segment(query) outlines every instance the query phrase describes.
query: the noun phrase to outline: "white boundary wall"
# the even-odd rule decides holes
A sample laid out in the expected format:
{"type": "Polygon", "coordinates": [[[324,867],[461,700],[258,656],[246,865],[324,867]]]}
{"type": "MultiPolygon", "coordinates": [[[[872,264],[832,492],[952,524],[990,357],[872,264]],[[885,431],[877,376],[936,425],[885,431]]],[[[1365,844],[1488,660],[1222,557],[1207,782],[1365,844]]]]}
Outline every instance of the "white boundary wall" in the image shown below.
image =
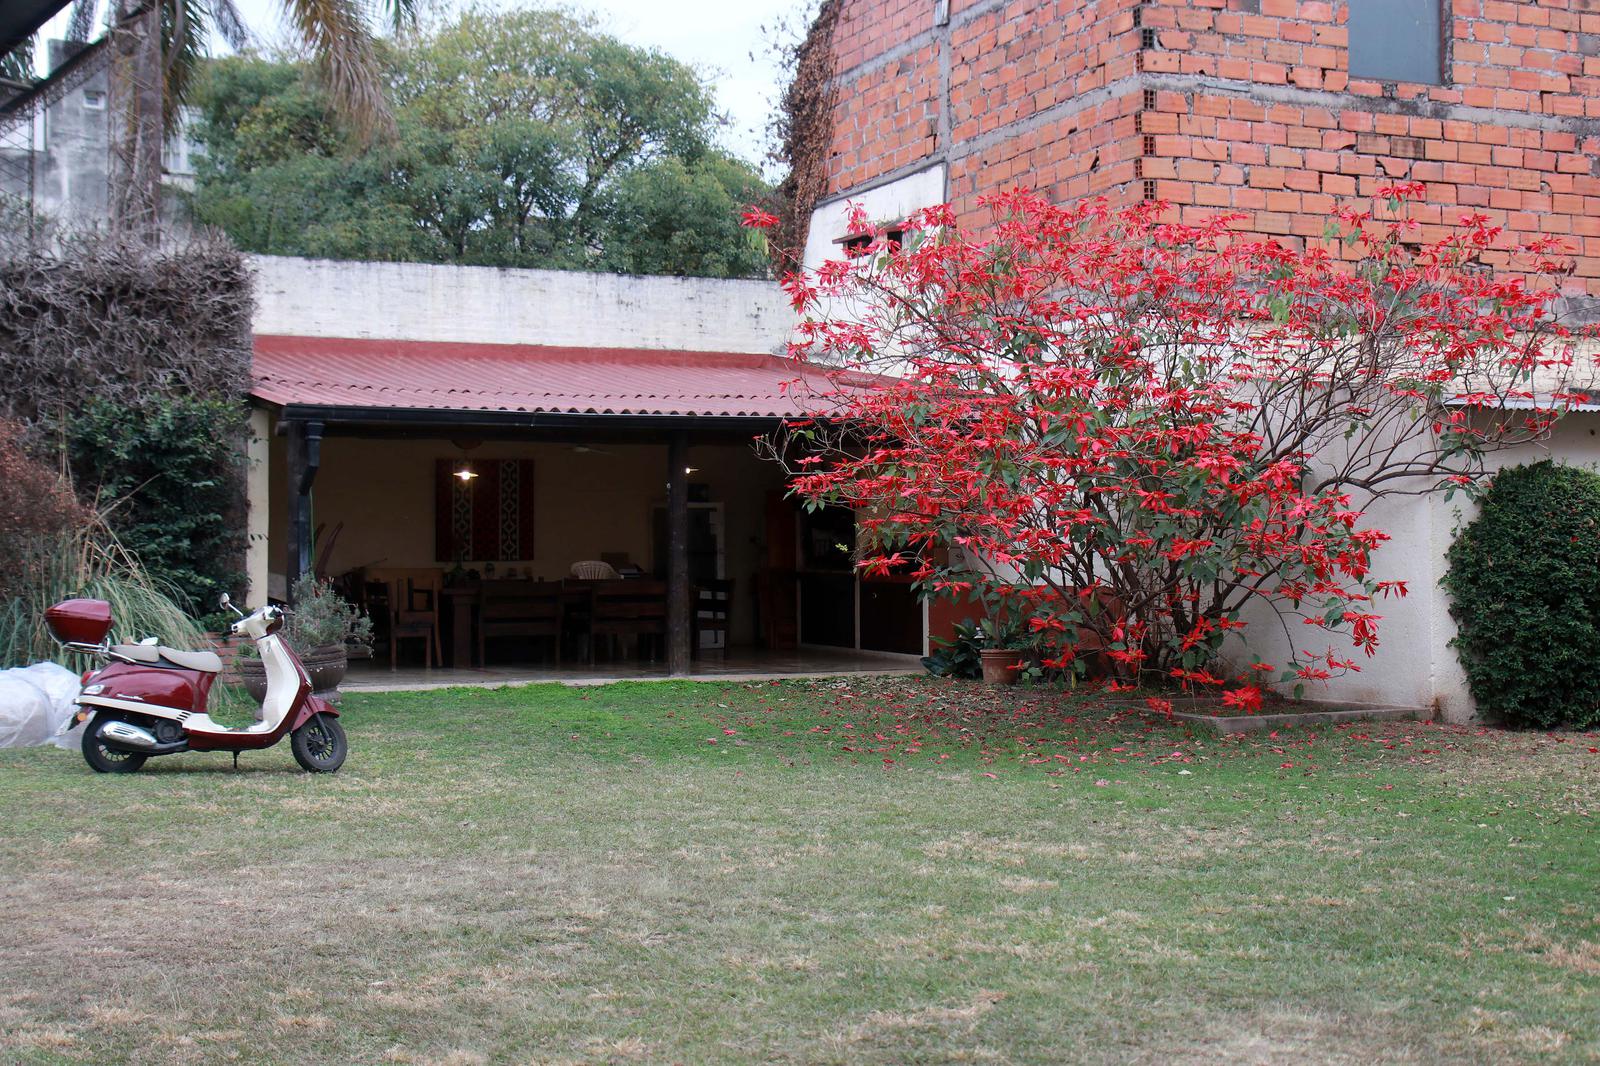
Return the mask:
{"type": "Polygon", "coordinates": [[[781,354],[795,317],[778,283],[769,281],[663,277],[429,264],[339,261],[257,256],[249,258],[255,281],[254,330],[256,334],[781,354]]]}

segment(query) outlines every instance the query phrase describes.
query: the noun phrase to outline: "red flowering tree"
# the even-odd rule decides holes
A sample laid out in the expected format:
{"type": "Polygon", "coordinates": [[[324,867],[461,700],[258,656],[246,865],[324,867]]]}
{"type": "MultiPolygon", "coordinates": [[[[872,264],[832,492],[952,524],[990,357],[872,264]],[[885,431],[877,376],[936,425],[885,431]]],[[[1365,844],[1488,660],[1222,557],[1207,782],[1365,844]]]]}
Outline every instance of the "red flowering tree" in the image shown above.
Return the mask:
{"type": "MultiPolygon", "coordinates": [[[[812,504],[847,504],[860,514],[859,566],[866,571],[909,570],[925,594],[979,596],[1026,622],[1047,648],[1046,663],[1071,667],[1088,647],[1111,658],[1123,683],[1156,675],[1225,688],[1230,704],[1258,705],[1261,682],[1320,680],[1357,665],[1350,646],[1370,656],[1378,644],[1376,600],[1406,589],[1371,573],[1372,553],[1387,537],[1364,523],[1362,507],[1378,496],[1472,488],[1489,453],[1544,437],[1571,393],[1572,337],[1551,315],[1553,286],[1538,281],[1562,270],[1550,245],[1523,249],[1532,279],[1494,276],[1476,264],[1500,235],[1479,216],[1437,243],[1421,244],[1407,222],[1371,211],[1341,211],[1321,245],[1305,252],[1232,234],[1228,215],[1200,225],[1173,225],[1160,203],[1115,210],[1095,201],[1059,206],[1018,190],[992,199],[993,223],[980,234],[960,232],[948,207],[933,208],[897,225],[905,245],[891,244],[858,215],[851,225],[873,238],[866,254],[784,282],[804,317],[793,354],[810,362],[879,374],[875,387],[838,389],[829,418],[794,424],[772,452],[791,466],[794,492],[812,504]],[[1292,654],[1276,664],[1223,646],[1261,617],[1278,619],[1292,654]]],[[[1421,187],[1385,190],[1392,217],[1421,187]]]]}

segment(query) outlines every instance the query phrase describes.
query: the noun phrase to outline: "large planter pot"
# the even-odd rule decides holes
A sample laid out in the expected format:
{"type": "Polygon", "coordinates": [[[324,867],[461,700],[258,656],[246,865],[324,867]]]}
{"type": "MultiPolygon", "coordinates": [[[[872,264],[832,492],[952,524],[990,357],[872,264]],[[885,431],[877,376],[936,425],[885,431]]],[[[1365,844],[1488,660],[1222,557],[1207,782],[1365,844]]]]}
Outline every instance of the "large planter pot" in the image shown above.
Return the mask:
{"type": "MultiPolygon", "coordinates": [[[[348,657],[345,647],[336,645],[313,649],[300,657],[312,682],[314,694],[332,703],[337,703],[340,698],[338,687],[348,669],[348,657]]],[[[266,698],[267,684],[264,664],[258,657],[238,659],[237,667],[241,682],[259,706],[266,698]]],[[[259,721],[260,713],[258,705],[257,717],[259,721]]]]}
{"type": "Polygon", "coordinates": [[[266,697],[267,683],[264,665],[261,659],[254,657],[240,657],[236,662],[236,671],[242,684],[258,706],[258,719],[260,717],[259,706],[266,697]]]}
{"type": "Polygon", "coordinates": [[[348,653],[344,645],[331,645],[312,649],[301,658],[312,683],[314,694],[330,702],[339,702],[338,686],[348,670],[348,653]]]}
{"type": "Polygon", "coordinates": [[[980,657],[984,684],[1003,686],[1015,684],[1023,666],[1023,652],[1019,650],[991,648],[980,650],[980,657]]]}

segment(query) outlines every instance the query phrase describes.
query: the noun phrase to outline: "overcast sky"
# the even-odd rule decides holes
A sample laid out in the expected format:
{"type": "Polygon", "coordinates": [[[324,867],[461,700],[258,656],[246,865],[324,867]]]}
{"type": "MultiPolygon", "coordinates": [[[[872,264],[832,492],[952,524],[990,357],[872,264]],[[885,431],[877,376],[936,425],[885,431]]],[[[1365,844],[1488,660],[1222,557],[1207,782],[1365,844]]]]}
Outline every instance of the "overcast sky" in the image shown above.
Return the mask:
{"type": "MultiPolygon", "coordinates": [[[[806,8],[806,0],[709,0],[581,0],[564,5],[596,14],[610,32],[630,43],[659,49],[703,71],[715,85],[719,108],[731,121],[724,135],[724,147],[755,164],[763,161],[765,125],[776,93],[777,72],[761,29],[806,8]]],[[[277,41],[282,33],[278,0],[235,0],[252,31],[264,42],[277,41]]],[[[46,37],[60,37],[65,30],[65,13],[46,26],[46,37]]],[[[516,7],[515,0],[501,0],[495,6],[516,7]]]]}

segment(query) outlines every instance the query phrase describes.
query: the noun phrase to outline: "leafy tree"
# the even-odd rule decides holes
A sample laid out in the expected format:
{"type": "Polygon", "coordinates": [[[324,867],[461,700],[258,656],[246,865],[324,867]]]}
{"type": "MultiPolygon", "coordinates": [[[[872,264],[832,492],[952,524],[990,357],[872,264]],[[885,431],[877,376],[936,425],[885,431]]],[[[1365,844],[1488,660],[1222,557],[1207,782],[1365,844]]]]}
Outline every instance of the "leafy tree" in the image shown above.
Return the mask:
{"type": "MultiPolygon", "coordinates": [[[[1387,536],[1363,522],[1362,502],[1387,495],[1473,487],[1490,453],[1541,439],[1576,395],[1569,390],[1574,341],[1550,316],[1561,264],[1547,241],[1524,251],[1533,278],[1487,276],[1474,262],[1498,237],[1485,218],[1413,252],[1405,219],[1341,208],[1323,245],[1304,250],[1238,238],[1225,218],[1179,226],[1159,203],[1114,210],[1099,200],[1058,207],[1024,190],[993,198],[994,224],[978,235],[959,231],[949,206],[918,213],[892,241],[858,212],[851,225],[871,242],[863,260],[833,263],[784,283],[808,318],[799,326],[801,354],[830,366],[894,372],[871,383],[844,378],[828,423],[802,422],[775,455],[792,463],[795,490],[810,506],[851,505],[868,536],[859,564],[866,572],[906,571],[927,595],[997,597],[1055,647],[1045,666],[1072,666],[1092,651],[1119,664],[1123,680],[1176,679],[1191,687],[1227,686],[1225,701],[1252,710],[1266,681],[1303,684],[1359,667],[1353,654],[1330,643],[1337,637],[1369,656],[1378,647],[1379,600],[1406,587],[1373,574],[1374,552],[1387,536]],[[1286,637],[1276,663],[1228,642],[1274,612],[1286,637]]],[[[1396,215],[1421,186],[1389,189],[1396,215]]]]}
{"type": "MultiPolygon", "coordinates": [[[[173,128],[181,105],[190,99],[195,75],[213,28],[235,47],[247,45],[250,35],[232,0],[109,0],[114,98],[118,106],[114,130],[113,226],[152,242],[159,234],[161,152],[165,134],[173,128]]],[[[352,125],[368,137],[391,133],[393,124],[378,75],[375,44],[367,20],[367,5],[349,0],[283,0],[281,10],[299,44],[311,55],[332,101],[352,125]]],[[[71,20],[71,37],[85,40],[101,0],[76,0],[71,20]]],[[[396,28],[414,20],[415,0],[385,0],[383,7],[396,28]]]]}
{"type": "Polygon", "coordinates": [[[622,175],[611,195],[606,213],[611,239],[605,243],[602,264],[607,269],[636,274],[678,274],[713,277],[760,276],[764,268],[765,252],[739,224],[740,208],[766,194],[766,184],[746,165],[709,151],[691,163],[672,156],[622,175]]]}
{"type": "Polygon", "coordinates": [[[737,228],[738,207],[767,190],[756,171],[711,146],[715,121],[708,90],[691,69],[659,53],[630,47],[600,32],[592,22],[557,11],[529,11],[495,14],[470,9],[455,22],[388,47],[382,55],[400,135],[394,142],[355,152],[311,68],[240,57],[211,64],[204,91],[201,135],[208,149],[193,203],[199,220],[220,226],[246,250],[272,254],[728,276],[762,276],[765,255],[737,228]]]}
{"type": "Polygon", "coordinates": [[[11,51],[0,55],[0,79],[21,83],[30,83],[35,80],[34,67],[34,41],[29,39],[11,51]]]}

